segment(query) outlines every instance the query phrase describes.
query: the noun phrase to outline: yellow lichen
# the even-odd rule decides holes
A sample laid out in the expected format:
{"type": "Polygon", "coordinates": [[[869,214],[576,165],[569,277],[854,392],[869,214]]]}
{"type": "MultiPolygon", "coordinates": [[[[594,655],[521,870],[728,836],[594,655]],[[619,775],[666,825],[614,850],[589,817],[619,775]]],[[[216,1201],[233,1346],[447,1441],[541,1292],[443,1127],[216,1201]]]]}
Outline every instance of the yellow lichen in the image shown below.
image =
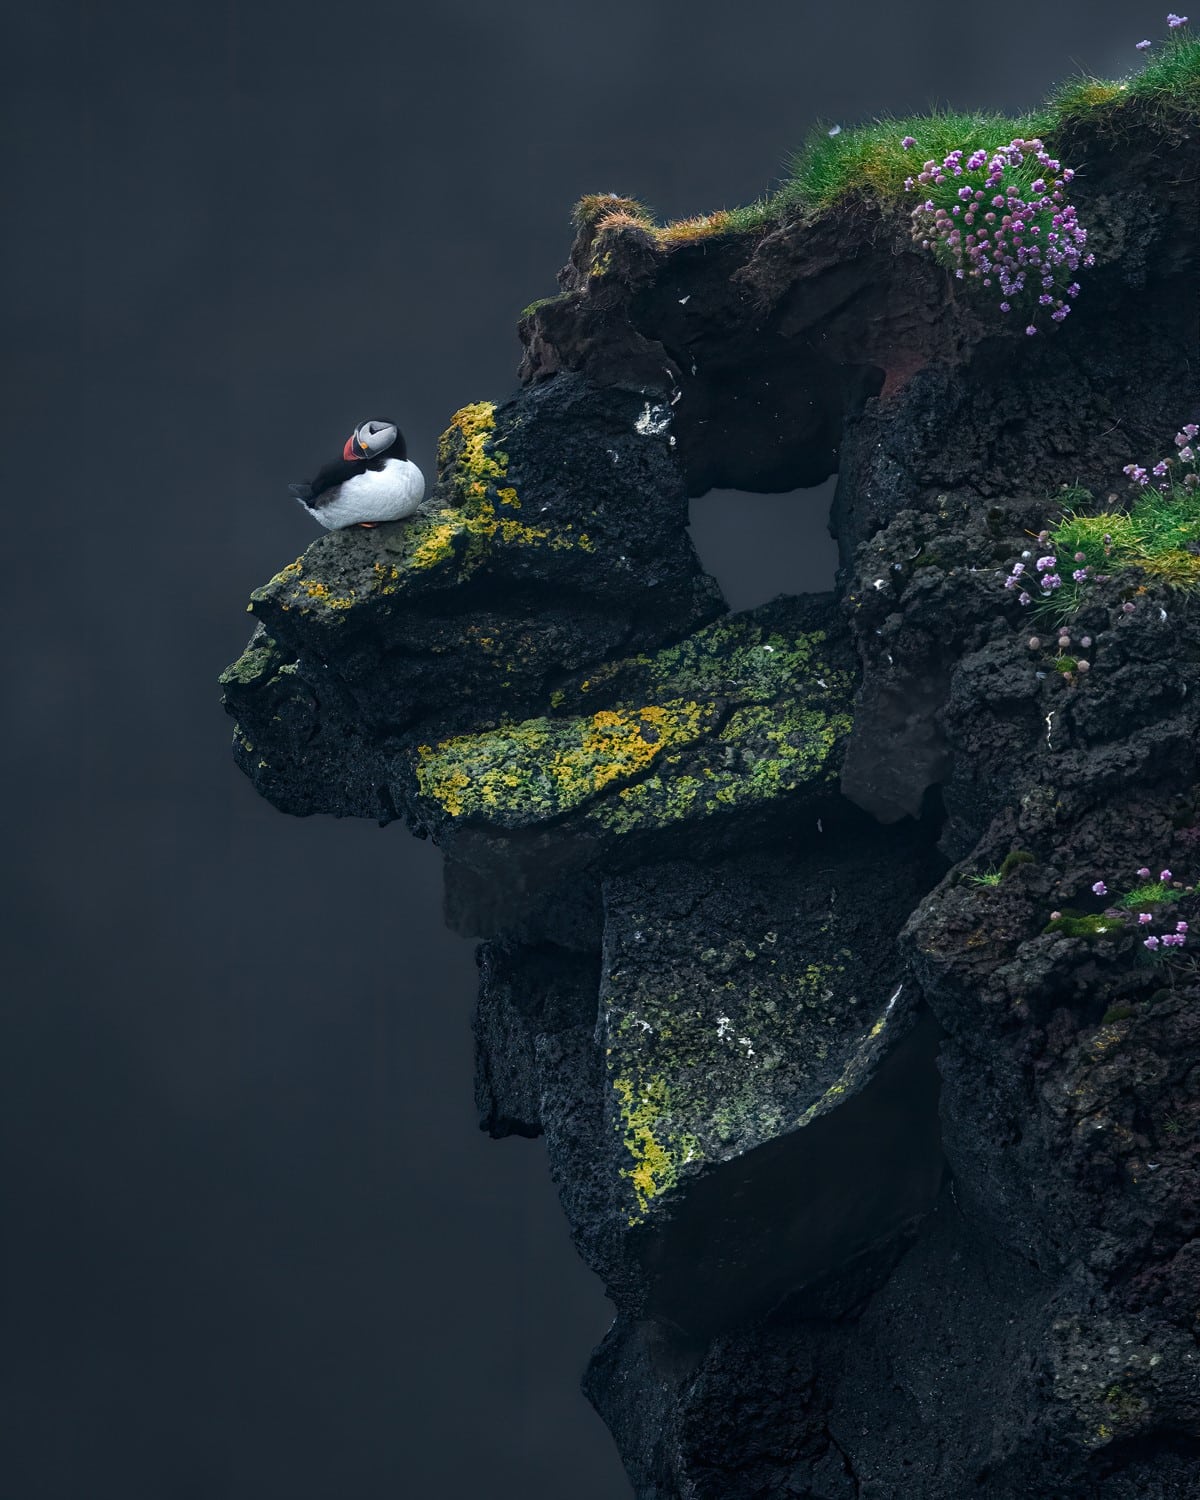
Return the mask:
{"type": "Polygon", "coordinates": [[[412,524],[409,530],[410,546],[406,561],[411,569],[424,569],[454,559],[465,577],[476,569],[495,545],[593,550],[590,538],[569,536],[570,526],[561,531],[524,524],[502,511],[521,509],[519,493],[507,480],[508,454],[494,447],[495,408],[492,402],[477,402],[456,412],[439,443],[439,468],[456,503],[440,514],[412,524]]]}
{"type": "Polygon", "coordinates": [[[700,1153],[697,1137],[670,1129],[670,1095],[667,1083],[660,1075],[643,1078],[619,1076],[613,1079],[613,1088],[618,1100],[618,1128],[622,1134],[622,1143],[632,1159],[632,1165],[622,1169],[621,1175],[629,1180],[638,1205],[638,1212],[628,1217],[631,1227],[642,1221],[652,1200],[677,1184],[679,1168],[700,1153]]]}
{"type": "Polygon", "coordinates": [[[495,403],[485,401],[468,405],[456,412],[451,419],[450,426],[440,439],[438,452],[439,468],[442,472],[453,471],[452,481],[461,502],[484,498],[488,485],[504,479],[507,469],[507,455],[502,452],[489,452],[487,444],[495,428],[495,403]]]}
{"type": "Polygon", "coordinates": [[[312,600],[326,608],[339,611],[350,609],[354,603],[354,594],[352,590],[348,596],[335,596],[326,584],[314,579],[305,579],[299,586],[300,590],[312,600]]]}
{"type": "Polygon", "coordinates": [[[539,719],[503,726],[485,735],[463,736],[418,749],[417,781],[420,792],[438,803],[451,816],[510,813],[523,816],[533,807],[550,817],[579,805],[612,783],[638,775],[667,749],[699,739],[712,705],[680,700],[625,710],[602,710],[593,715],[563,720],[539,719]]]}

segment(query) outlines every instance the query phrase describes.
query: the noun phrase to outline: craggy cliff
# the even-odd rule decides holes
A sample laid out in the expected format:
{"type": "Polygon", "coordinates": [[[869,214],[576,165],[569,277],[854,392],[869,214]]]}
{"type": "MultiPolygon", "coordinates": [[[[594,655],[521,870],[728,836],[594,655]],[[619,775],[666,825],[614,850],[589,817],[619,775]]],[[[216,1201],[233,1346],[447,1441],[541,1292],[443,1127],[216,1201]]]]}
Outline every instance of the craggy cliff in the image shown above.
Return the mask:
{"type": "Polygon", "coordinates": [[[1145,944],[1200,922],[1200,606],[1183,573],[1120,562],[1090,573],[1073,611],[1050,623],[1004,582],[1025,551],[1029,576],[1065,512],[1116,511],[1128,498],[1123,469],[1162,454],[1199,399],[1197,122],[1130,99],[1062,122],[1052,148],[1077,171],[1072,195],[1096,258],[1071,317],[1029,338],[911,238],[907,202],[863,192],[751,225],[663,237],[625,207],[588,199],[559,294],[526,313],[518,393],[456,412],[442,441],[436,487],[414,520],[324,536],[253,596],[254,637],[223,679],[240,765],[279,809],[404,821],[446,852],[448,920],[481,938],[477,1030],[480,1121],[493,1135],[542,1133],[576,1244],[620,1310],[585,1379],[644,1500],[962,1500],[962,1496],[1160,1500],[1200,1488],[1200,975],[1185,943],[1145,944]],[[765,491],[816,485],[835,472],[840,588],[731,615],[689,544],[687,500],[715,486],[765,491]]]}

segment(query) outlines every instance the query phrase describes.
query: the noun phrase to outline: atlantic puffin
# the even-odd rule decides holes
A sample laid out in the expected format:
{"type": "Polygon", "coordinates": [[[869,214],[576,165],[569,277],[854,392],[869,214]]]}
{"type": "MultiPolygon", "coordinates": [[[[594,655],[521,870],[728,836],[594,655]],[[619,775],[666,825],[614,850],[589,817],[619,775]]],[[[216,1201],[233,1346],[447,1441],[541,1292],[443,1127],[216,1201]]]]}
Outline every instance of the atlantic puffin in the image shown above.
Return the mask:
{"type": "Polygon", "coordinates": [[[341,459],[325,464],[311,483],[288,485],[303,508],[327,530],[341,529],[353,526],[368,527],[409,516],[416,510],[424,495],[424,478],[417,466],[407,459],[405,440],[396,423],[386,421],[368,421],[359,425],[345,444],[341,459]]]}

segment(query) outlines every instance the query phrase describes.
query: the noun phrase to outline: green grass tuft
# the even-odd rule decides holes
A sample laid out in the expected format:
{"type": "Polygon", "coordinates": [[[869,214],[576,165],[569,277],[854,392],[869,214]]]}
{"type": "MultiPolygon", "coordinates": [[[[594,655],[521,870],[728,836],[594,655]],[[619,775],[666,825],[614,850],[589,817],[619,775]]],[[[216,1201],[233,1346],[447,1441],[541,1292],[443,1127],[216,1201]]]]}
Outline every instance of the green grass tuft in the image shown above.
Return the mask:
{"type": "Polygon", "coordinates": [[[1118,899],[1118,905],[1129,910],[1141,910],[1178,901],[1180,894],[1163,881],[1142,883],[1118,899]]]}
{"type": "Polygon", "coordinates": [[[981,887],[995,887],[1001,884],[1003,877],[1002,870],[997,870],[966,876],[967,882],[981,887]]]}
{"type": "Polygon", "coordinates": [[[1071,490],[1067,495],[1073,503],[1050,533],[1044,549],[1058,558],[1057,571],[1063,582],[1052,594],[1035,598],[1035,618],[1057,625],[1067,622],[1087,600],[1094,584],[1089,581],[1077,584],[1071,576],[1076,569],[1091,568],[1094,574],[1108,575],[1123,567],[1133,567],[1186,594],[1200,593],[1200,487],[1191,489],[1177,482],[1164,494],[1152,484],[1138,491],[1128,508],[1095,512],[1075,508],[1087,491],[1071,490]]]}
{"type": "Polygon", "coordinates": [[[1145,67],[1129,80],[1129,92],[1136,96],[1153,100],[1161,104],[1191,106],[1200,105],[1200,37],[1193,36],[1188,29],[1181,28],[1151,50],[1145,67]]]}

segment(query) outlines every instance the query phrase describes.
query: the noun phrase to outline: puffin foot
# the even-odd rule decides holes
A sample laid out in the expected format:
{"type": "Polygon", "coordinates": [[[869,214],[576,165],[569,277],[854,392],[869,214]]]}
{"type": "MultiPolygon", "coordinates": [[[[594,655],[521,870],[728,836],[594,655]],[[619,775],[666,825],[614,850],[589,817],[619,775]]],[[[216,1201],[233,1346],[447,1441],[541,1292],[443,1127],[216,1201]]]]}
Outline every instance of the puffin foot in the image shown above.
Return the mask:
{"type": "Polygon", "coordinates": [[[363,522],[356,524],[362,529],[375,529],[380,523],[363,522]]]}

